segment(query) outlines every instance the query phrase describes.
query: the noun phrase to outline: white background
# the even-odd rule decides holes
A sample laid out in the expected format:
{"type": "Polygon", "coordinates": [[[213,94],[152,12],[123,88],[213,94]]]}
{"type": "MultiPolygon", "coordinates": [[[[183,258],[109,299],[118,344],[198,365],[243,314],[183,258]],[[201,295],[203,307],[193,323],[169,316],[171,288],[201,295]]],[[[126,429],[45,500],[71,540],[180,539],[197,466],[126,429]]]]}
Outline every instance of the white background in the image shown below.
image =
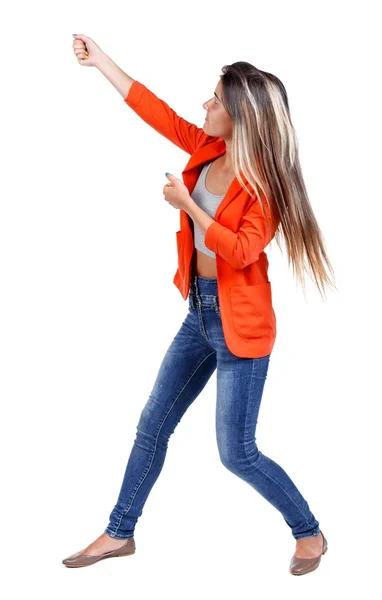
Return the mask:
{"type": "Polygon", "coordinates": [[[380,33],[376,2],[237,2],[94,3],[18,2],[2,12],[0,283],[2,518],[2,586],[7,587],[6,599],[36,594],[40,599],[125,598],[273,598],[319,598],[355,592],[379,581],[381,520],[379,487],[381,474],[380,403],[380,221],[381,187],[379,179],[381,155],[380,33]],[[215,436],[216,372],[171,437],[163,470],[151,493],[136,528],[136,554],[120,560],[105,560],[85,569],[67,569],[60,561],[88,544],[103,532],[118,494],[140,416],[164,354],[186,314],[188,306],[172,282],[176,269],[175,231],[179,230],[179,212],[163,199],[166,170],[180,177],[189,156],[149,127],[124,103],[123,98],[97,69],[80,66],[74,54],[72,33],[88,34],[129,75],[146,85],[186,119],[202,126],[205,112],[201,104],[212,96],[223,65],[243,60],[278,76],[285,85],[300,146],[300,159],[309,196],[335,272],[338,291],[328,291],[326,303],[308,277],[306,299],[275,242],[267,250],[278,329],[257,425],[258,448],[284,468],[302,492],[328,540],[329,549],[316,572],[296,578],[287,571],[296,543],[280,513],[220,463],[215,436]]]}

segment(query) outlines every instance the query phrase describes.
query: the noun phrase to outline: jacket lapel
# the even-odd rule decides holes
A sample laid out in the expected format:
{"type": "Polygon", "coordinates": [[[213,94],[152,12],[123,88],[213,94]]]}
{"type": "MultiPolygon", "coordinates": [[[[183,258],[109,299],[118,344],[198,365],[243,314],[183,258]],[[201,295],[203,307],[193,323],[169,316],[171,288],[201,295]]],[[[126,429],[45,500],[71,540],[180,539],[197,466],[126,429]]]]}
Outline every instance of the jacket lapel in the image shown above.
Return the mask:
{"type": "MultiPolygon", "coordinates": [[[[182,173],[183,181],[191,194],[195,186],[204,164],[209,161],[217,158],[226,153],[226,146],[223,138],[210,138],[213,140],[196,150],[191,156],[182,173]]],[[[229,187],[226,194],[217,208],[214,220],[219,221],[219,217],[222,212],[228,205],[238,194],[242,188],[237,178],[235,177],[229,187]]],[[[180,210],[180,224],[181,230],[191,233],[192,221],[187,212],[180,210]]],[[[248,183],[241,171],[241,175],[245,183],[248,183]]]]}

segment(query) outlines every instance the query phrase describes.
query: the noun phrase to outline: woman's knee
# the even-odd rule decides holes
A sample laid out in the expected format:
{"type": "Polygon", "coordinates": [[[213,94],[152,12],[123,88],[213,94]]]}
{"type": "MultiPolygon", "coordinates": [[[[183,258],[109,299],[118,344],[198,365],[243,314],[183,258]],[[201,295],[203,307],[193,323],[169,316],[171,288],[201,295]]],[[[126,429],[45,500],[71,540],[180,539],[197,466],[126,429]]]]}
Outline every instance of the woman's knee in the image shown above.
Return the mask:
{"type": "Polygon", "coordinates": [[[165,416],[164,410],[159,401],[151,394],[142,410],[136,428],[136,441],[141,444],[147,449],[152,448],[154,449],[156,445],[167,446],[171,432],[169,432],[167,427],[164,426],[165,416]]]}
{"type": "Polygon", "coordinates": [[[244,471],[256,461],[259,455],[259,451],[256,442],[240,444],[236,442],[222,445],[218,445],[220,459],[223,465],[230,471],[234,473],[240,473],[244,471]]]}

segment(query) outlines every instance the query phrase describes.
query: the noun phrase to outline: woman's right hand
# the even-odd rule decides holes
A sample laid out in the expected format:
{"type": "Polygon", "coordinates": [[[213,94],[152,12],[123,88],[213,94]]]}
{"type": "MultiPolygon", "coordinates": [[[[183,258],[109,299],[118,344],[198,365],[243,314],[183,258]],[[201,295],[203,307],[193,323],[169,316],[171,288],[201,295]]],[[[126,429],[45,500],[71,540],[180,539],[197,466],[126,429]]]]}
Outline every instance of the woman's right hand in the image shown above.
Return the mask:
{"type": "Polygon", "coordinates": [[[73,50],[81,66],[96,66],[104,54],[100,48],[91,38],[81,34],[77,35],[73,34],[74,39],[73,44],[73,50]]]}

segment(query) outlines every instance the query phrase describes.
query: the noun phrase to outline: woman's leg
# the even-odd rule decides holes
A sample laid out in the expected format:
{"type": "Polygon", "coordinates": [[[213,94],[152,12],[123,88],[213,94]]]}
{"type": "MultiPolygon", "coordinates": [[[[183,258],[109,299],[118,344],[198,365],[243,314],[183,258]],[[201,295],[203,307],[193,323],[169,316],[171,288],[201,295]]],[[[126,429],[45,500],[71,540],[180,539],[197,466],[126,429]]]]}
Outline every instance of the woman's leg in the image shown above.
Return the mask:
{"type": "Polygon", "coordinates": [[[196,311],[190,311],[168,349],[161,363],[153,388],[140,416],[135,440],[128,460],[118,500],[109,517],[109,523],[104,532],[113,537],[122,539],[133,537],[136,523],[141,514],[146,500],[163,467],[170,436],[188,408],[204,388],[216,368],[216,353],[201,335],[196,311]]]}
{"type": "Polygon", "coordinates": [[[257,447],[255,435],[259,410],[270,359],[270,355],[258,358],[241,358],[234,356],[228,349],[217,353],[217,391],[216,430],[219,453],[222,463],[232,472],[247,482],[279,511],[291,529],[292,534],[296,540],[320,534],[319,523],[310,510],[308,504],[286,472],[274,461],[262,453],[257,447]]]}

